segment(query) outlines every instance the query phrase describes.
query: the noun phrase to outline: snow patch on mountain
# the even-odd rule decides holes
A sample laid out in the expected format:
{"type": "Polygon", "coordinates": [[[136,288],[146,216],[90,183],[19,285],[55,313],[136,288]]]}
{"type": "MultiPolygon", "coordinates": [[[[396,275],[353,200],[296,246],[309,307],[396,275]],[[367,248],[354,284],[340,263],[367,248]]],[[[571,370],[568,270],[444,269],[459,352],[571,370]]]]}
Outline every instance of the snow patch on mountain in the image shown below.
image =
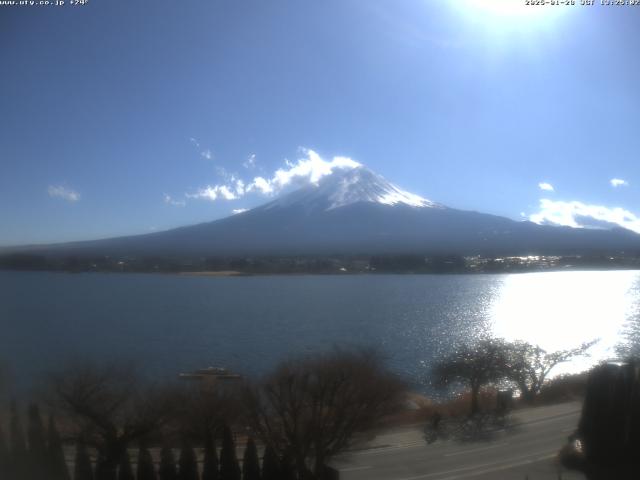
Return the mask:
{"type": "Polygon", "coordinates": [[[316,182],[305,186],[266,205],[265,208],[286,207],[294,206],[308,210],[322,210],[327,211],[339,208],[359,202],[376,203],[392,206],[401,205],[418,208],[442,208],[442,206],[418,195],[406,191],[389,182],[385,178],[361,165],[346,165],[333,168],[331,173],[323,177],[316,182]]]}

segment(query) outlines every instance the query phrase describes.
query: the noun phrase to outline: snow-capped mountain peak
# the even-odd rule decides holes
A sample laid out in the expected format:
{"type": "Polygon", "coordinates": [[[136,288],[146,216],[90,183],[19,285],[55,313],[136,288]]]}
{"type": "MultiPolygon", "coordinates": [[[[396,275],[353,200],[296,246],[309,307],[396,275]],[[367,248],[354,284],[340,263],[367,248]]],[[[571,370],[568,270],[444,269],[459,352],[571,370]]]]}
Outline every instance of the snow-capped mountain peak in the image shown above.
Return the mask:
{"type": "Polygon", "coordinates": [[[438,204],[420,196],[401,189],[388,181],[380,175],[361,165],[354,168],[335,168],[331,174],[325,176],[316,183],[309,184],[266,205],[265,208],[297,206],[310,210],[331,210],[360,202],[375,203],[387,205],[403,205],[416,208],[435,207],[441,207],[438,204]]]}

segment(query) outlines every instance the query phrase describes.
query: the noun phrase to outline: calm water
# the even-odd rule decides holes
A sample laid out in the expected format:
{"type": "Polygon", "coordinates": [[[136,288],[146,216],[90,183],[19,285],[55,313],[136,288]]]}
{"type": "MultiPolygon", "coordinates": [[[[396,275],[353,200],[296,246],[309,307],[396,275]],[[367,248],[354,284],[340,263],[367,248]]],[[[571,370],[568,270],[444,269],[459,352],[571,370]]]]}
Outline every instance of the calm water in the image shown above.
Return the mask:
{"type": "Polygon", "coordinates": [[[377,346],[388,355],[391,367],[418,385],[425,381],[426,367],[433,359],[451,349],[453,343],[489,331],[501,337],[524,339],[550,349],[570,348],[590,339],[601,338],[590,357],[566,366],[563,370],[576,370],[615,354],[615,347],[640,325],[640,272],[633,271],[536,273],[513,275],[460,275],[292,276],[215,278],[164,275],[71,274],[0,272],[0,360],[9,365],[19,385],[72,359],[109,359],[114,357],[136,361],[146,372],[173,377],[178,372],[213,365],[223,365],[248,374],[261,374],[281,359],[297,353],[323,350],[335,345],[358,344],[377,346]]]}

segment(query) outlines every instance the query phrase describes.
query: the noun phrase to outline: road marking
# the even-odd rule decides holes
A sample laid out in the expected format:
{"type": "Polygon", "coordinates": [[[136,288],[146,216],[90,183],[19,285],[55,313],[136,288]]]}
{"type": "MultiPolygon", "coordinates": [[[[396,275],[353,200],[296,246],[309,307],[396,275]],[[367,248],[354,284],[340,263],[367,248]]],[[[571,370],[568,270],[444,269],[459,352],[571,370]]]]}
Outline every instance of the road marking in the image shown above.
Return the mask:
{"type": "Polygon", "coordinates": [[[443,475],[460,473],[464,476],[455,476],[442,478],[438,480],[451,480],[465,476],[469,476],[469,473],[462,473],[472,469],[471,475],[479,474],[477,469],[485,467],[490,467],[495,466],[495,468],[486,471],[489,472],[496,470],[506,469],[555,457],[557,455],[556,451],[551,454],[547,451],[529,454],[524,456],[516,457],[518,462],[505,465],[500,463],[504,461],[497,461],[469,466],[446,471],[435,472],[411,477],[405,477],[395,480],[419,480],[426,479],[443,475]]]}
{"type": "Polygon", "coordinates": [[[507,442],[503,442],[498,444],[482,447],[471,449],[464,450],[446,454],[442,455],[445,457],[449,457],[467,454],[468,453],[472,453],[491,449],[503,446],[509,445],[509,443],[507,442]]]}
{"type": "Polygon", "coordinates": [[[476,471],[459,475],[452,476],[439,479],[440,480],[456,480],[475,476],[482,475],[499,471],[508,470],[513,468],[530,464],[535,463],[553,458],[557,456],[557,454],[551,454],[545,456],[514,463],[503,465],[502,466],[490,469],[486,469],[481,471],[476,471]]]}
{"type": "Polygon", "coordinates": [[[423,440],[409,443],[370,448],[365,450],[354,452],[349,454],[349,456],[375,455],[387,452],[392,451],[409,448],[423,448],[427,447],[427,443],[423,440]]]}
{"type": "Polygon", "coordinates": [[[359,466],[357,467],[339,468],[339,471],[342,472],[349,472],[363,470],[370,469],[373,467],[369,466],[359,466]]]}
{"type": "MultiPolygon", "coordinates": [[[[574,417],[579,417],[581,410],[574,411],[558,414],[550,416],[536,418],[520,422],[515,425],[518,426],[529,425],[533,424],[546,423],[550,421],[555,421],[562,418],[576,416],[574,417]]],[[[517,418],[515,415],[514,417],[517,422],[517,418]]]]}

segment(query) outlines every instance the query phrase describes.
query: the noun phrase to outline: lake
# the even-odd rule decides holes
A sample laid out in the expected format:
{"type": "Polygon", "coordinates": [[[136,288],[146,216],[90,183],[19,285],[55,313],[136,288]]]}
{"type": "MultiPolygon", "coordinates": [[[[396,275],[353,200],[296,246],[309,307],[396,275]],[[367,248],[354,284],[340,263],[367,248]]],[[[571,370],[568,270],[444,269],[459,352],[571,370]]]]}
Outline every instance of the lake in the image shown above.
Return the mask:
{"type": "Polygon", "coordinates": [[[482,275],[388,275],[205,277],[179,275],[22,272],[0,272],[0,362],[9,365],[17,386],[24,386],[39,375],[59,368],[68,361],[118,359],[131,361],[152,375],[174,378],[177,373],[213,365],[225,366],[251,376],[264,373],[280,360],[296,354],[326,350],[335,345],[365,345],[377,347],[387,355],[390,368],[405,376],[417,388],[429,390],[426,378],[429,364],[456,344],[486,332],[509,339],[523,339],[551,350],[575,347],[585,341],[600,338],[590,356],[563,366],[557,373],[584,369],[601,359],[614,357],[618,345],[640,326],[640,271],[596,271],[482,275]]]}

